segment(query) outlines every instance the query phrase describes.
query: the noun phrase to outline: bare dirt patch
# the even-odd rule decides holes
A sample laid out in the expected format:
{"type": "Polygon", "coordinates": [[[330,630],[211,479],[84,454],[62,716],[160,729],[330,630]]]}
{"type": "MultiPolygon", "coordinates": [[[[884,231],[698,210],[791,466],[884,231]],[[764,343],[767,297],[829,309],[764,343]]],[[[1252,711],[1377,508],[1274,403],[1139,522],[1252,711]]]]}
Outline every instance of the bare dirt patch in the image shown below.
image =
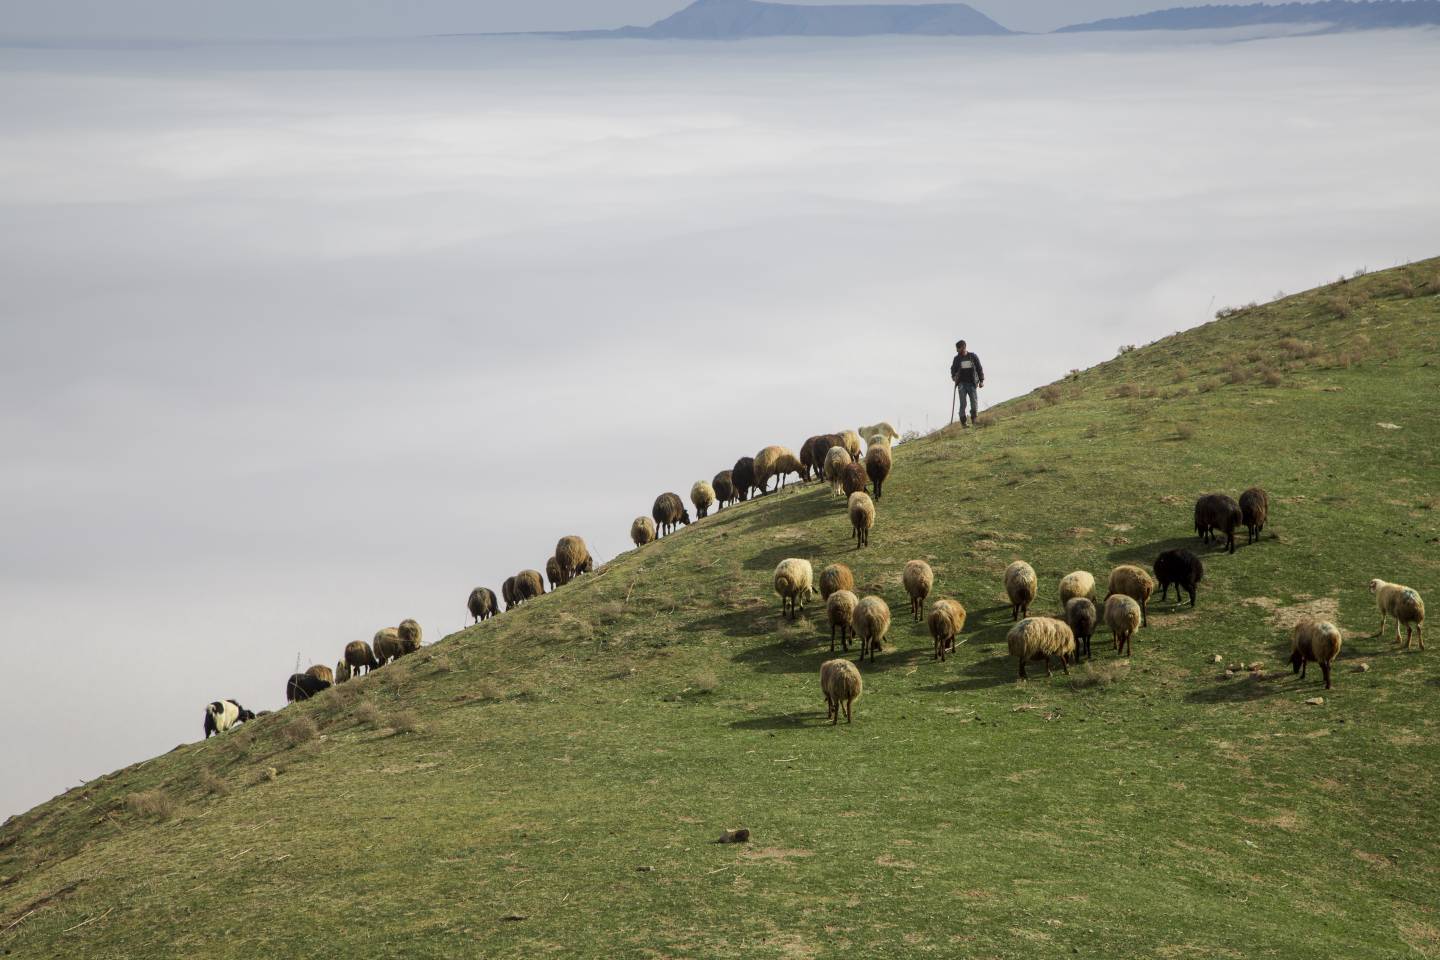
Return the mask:
{"type": "Polygon", "coordinates": [[[1355,857],[1372,866],[1380,868],[1388,868],[1392,866],[1391,860],[1386,855],[1366,852],[1357,849],[1353,851],[1355,857]]]}
{"type": "Polygon", "coordinates": [[[1242,603],[1264,609],[1273,628],[1289,631],[1302,619],[1308,617],[1316,619],[1334,621],[1338,619],[1339,601],[1334,597],[1324,597],[1309,599],[1288,605],[1284,605],[1275,598],[1259,596],[1243,598],[1242,603]]]}
{"type": "Polygon", "coordinates": [[[775,863],[789,866],[793,865],[791,860],[812,856],[814,851],[805,849],[794,849],[773,847],[746,848],[740,855],[740,858],[749,862],[764,863],[775,863]]]}
{"type": "Polygon", "coordinates": [[[874,860],[878,866],[900,869],[910,870],[915,868],[916,864],[912,861],[902,860],[893,857],[888,854],[884,854],[874,860]]]}

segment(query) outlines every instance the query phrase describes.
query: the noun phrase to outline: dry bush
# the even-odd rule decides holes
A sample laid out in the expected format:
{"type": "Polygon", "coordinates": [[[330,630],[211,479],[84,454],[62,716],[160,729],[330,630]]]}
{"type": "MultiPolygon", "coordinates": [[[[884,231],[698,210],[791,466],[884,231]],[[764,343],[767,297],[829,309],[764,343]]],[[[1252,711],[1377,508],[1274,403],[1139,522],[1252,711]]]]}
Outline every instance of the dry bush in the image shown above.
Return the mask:
{"type": "Polygon", "coordinates": [[[1195,435],[1195,429],[1193,425],[1189,424],[1180,424],[1176,429],[1177,438],[1184,440],[1191,440],[1195,435]]]}
{"type": "Polygon", "coordinates": [[[1345,319],[1349,317],[1354,313],[1355,305],[1349,297],[1334,295],[1326,299],[1324,305],[1336,318],[1345,319]]]}
{"type": "Polygon", "coordinates": [[[359,678],[355,678],[350,681],[336,685],[331,688],[335,700],[343,706],[361,695],[360,686],[354,681],[359,678]]]}
{"type": "Polygon", "coordinates": [[[1280,386],[1283,382],[1283,376],[1278,370],[1267,368],[1261,371],[1262,382],[1267,386],[1275,387],[1280,386]]]}
{"type": "Polygon", "coordinates": [[[720,683],[718,678],[713,671],[706,670],[701,672],[695,676],[692,682],[692,687],[699,692],[705,694],[709,694],[715,692],[719,687],[720,683]]]}
{"type": "Polygon", "coordinates": [[[1318,348],[1313,344],[1295,337],[1285,337],[1280,340],[1277,345],[1284,353],[1293,358],[1304,358],[1313,356],[1319,352],[1318,348]]]}
{"type": "Polygon", "coordinates": [[[1123,398],[1132,398],[1140,396],[1140,389],[1136,384],[1130,383],[1126,383],[1118,386],[1111,392],[1111,397],[1116,399],[1123,398]]]}
{"type": "Polygon", "coordinates": [[[206,769],[201,772],[199,779],[200,786],[206,795],[223,796],[228,795],[231,789],[228,782],[211,770],[206,769]]]}
{"type": "Polygon", "coordinates": [[[1132,344],[1127,344],[1119,347],[1117,351],[1117,356],[1123,356],[1136,350],[1136,345],[1132,344]]]}
{"type": "Polygon", "coordinates": [[[1091,439],[1098,438],[1101,433],[1100,429],[1096,423],[1089,424],[1084,432],[1084,437],[1091,439]]]}
{"type": "Polygon", "coordinates": [[[433,672],[437,674],[446,674],[452,672],[454,668],[453,664],[448,655],[433,656],[430,661],[433,672]]]}
{"type": "Polygon", "coordinates": [[[402,734],[417,733],[422,729],[418,719],[414,712],[409,710],[402,710],[394,713],[390,716],[388,725],[397,733],[402,734]]]}
{"type": "Polygon", "coordinates": [[[1046,404],[1054,405],[1059,403],[1063,397],[1062,392],[1057,385],[1052,384],[1044,387],[1039,390],[1039,396],[1046,404]]]}
{"type": "Polygon", "coordinates": [[[1225,378],[1227,383],[1234,385],[1244,384],[1249,380],[1250,376],[1249,372],[1244,369],[1237,368],[1230,371],[1225,378]]]}
{"type": "Polygon", "coordinates": [[[1245,360],[1249,363],[1261,363],[1265,358],[1264,354],[1261,351],[1252,349],[1245,354],[1245,360]]]}
{"type": "Polygon", "coordinates": [[[1210,378],[1200,383],[1197,388],[1198,392],[1203,393],[1208,393],[1218,389],[1220,385],[1220,381],[1214,378],[1210,378]]]}
{"type": "Polygon", "coordinates": [[[1186,385],[1179,386],[1171,394],[1171,398],[1182,398],[1190,395],[1192,391],[1190,387],[1186,385]]]}
{"type": "Polygon", "coordinates": [[[129,794],[124,798],[125,809],[138,816],[159,821],[169,820],[174,814],[177,805],[173,798],[159,788],[129,794]]]}
{"type": "Polygon", "coordinates": [[[1159,393],[1158,389],[1152,386],[1148,386],[1141,389],[1138,396],[1143,399],[1153,399],[1158,397],[1159,393]]]}
{"type": "Polygon", "coordinates": [[[1172,374],[1172,383],[1180,384],[1186,382],[1190,377],[1190,371],[1184,365],[1175,368],[1172,374]]]}
{"type": "Polygon", "coordinates": [[[1025,400],[1016,405],[1014,409],[1016,413],[1029,413],[1039,409],[1040,405],[1037,401],[1031,400],[1025,400]]]}
{"type": "Polygon", "coordinates": [[[1337,355],[1335,364],[1348,370],[1353,365],[1359,365],[1363,358],[1363,354],[1356,351],[1344,351],[1337,355]]]}
{"type": "Polygon", "coordinates": [[[975,426],[981,428],[986,428],[994,426],[997,422],[997,418],[992,414],[987,412],[979,415],[974,421],[975,426]]]}
{"type": "Polygon", "coordinates": [[[495,701],[502,699],[504,695],[503,689],[497,683],[490,679],[486,678],[481,680],[476,686],[474,692],[475,697],[482,700],[495,701]]]}
{"type": "Polygon", "coordinates": [[[301,717],[295,719],[282,728],[281,733],[282,739],[292,748],[316,738],[319,732],[318,728],[312,719],[308,717],[301,717]]]}
{"type": "Polygon", "coordinates": [[[356,722],[373,728],[379,727],[381,716],[379,708],[372,701],[366,701],[359,704],[352,713],[356,722]]]}
{"type": "Polygon", "coordinates": [[[1401,297],[1408,299],[1414,298],[1417,294],[1419,289],[1415,281],[1409,275],[1401,275],[1397,281],[1397,289],[1401,297]]]}
{"type": "Polygon", "coordinates": [[[1087,662],[1084,669],[1070,672],[1070,684],[1073,689],[1100,688],[1108,687],[1127,675],[1130,668],[1128,662],[1121,660],[1110,660],[1099,662],[1087,662]]]}

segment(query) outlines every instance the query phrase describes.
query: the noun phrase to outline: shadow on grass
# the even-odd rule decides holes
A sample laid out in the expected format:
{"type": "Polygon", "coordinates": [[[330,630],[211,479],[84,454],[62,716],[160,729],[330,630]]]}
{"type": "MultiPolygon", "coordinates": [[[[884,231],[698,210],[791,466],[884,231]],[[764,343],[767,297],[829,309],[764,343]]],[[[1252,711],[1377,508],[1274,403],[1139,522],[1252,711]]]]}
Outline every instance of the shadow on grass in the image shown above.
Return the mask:
{"type": "Polygon", "coordinates": [[[837,638],[836,653],[830,654],[828,631],[822,635],[817,628],[815,634],[798,634],[740,652],[732,657],[732,662],[748,666],[761,673],[791,673],[818,672],[821,663],[834,657],[853,655],[858,651],[857,642],[852,640],[850,654],[842,652],[837,638]]]}
{"type": "Polygon", "coordinates": [[[821,710],[787,714],[783,713],[771,716],[732,721],[728,724],[729,728],[737,730],[766,730],[790,729],[814,726],[830,726],[825,712],[821,710]]]}
{"type": "Polygon", "coordinates": [[[1272,674],[1259,679],[1253,674],[1224,679],[1217,679],[1211,687],[1191,692],[1185,696],[1185,702],[1199,704],[1216,704],[1253,702],[1282,693],[1291,692],[1291,685],[1285,682],[1291,678],[1288,672],[1284,674],[1272,674]]]}
{"type": "Polygon", "coordinates": [[[968,663],[961,669],[962,678],[919,688],[927,692],[949,692],[985,689],[1010,684],[1017,680],[1017,672],[1014,660],[1006,654],[988,657],[968,663]]]}
{"type": "Polygon", "coordinates": [[[817,541],[805,541],[779,545],[762,551],[742,561],[743,569],[772,573],[777,565],[785,559],[798,557],[803,559],[825,554],[825,549],[817,541]]]}
{"type": "MultiPolygon", "coordinates": [[[[1203,558],[1211,552],[1210,547],[1193,536],[1174,537],[1143,544],[1128,544],[1111,551],[1106,557],[1114,564],[1132,564],[1140,566],[1151,572],[1156,557],[1165,551],[1177,549],[1188,549],[1203,558]]],[[[1107,580],[1105,574],[1097,575],[1096,596],[1104,596],[1107,580]]]]}

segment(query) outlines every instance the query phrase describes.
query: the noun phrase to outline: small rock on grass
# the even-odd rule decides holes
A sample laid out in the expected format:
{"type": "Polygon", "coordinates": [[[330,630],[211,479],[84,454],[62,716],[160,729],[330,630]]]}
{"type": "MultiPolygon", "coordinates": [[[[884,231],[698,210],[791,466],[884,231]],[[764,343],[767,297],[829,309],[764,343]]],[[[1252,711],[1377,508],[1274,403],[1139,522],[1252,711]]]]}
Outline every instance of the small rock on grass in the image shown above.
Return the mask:
{"type": "Polygon", "coordinates": [[[1214,654],[1212,657],[1212,663],[1219,664],[1224,662],[1224,658],[1218,654],[1214,654]]]}
{"type": "Polygon", "coordinates": [[[1354,669],[1358,672],[1368,672],[1370,669],[1370,665],[1365,662],[1361,662],[1356,665],[1354,669]]]}
{"type": "Polygon", "coordinates": [[[1324,705],[1325,699],[1322,697],[1317,696],[1305,700],[1304,703],[1308,705],[1324,705]]]}

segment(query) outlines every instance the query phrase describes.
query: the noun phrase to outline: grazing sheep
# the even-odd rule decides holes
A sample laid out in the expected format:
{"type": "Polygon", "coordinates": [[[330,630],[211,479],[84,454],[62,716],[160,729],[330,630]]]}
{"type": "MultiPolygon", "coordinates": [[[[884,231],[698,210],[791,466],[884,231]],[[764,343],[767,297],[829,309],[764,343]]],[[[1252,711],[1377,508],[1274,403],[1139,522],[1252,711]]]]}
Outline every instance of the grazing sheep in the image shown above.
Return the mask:
{"type": "Polygon", "coordinates": [[[874,526],[875,510],[874,503],[864,491],[851,494],[848,503],[848,510],[852,525],[852,531],[856,541],[856,550],[868,545],[870,529],[874,526]]]}
{"type": "Polygon", "coordinates": [[[716,503],[716,492],[713,486],[707,481],[701,480],[693,484],[690,493],[690,499],[696,510],[696,518],[705,518],[708,514],[710,507],[716,503]]]}
{"type": "Polygon", "coordinates": [[[871,446],[868,450],[865,457],[865,467],[868,478],[874,484],[875,500],[881,498],[883,483],[890,473],[892,465],[891,451],[885,446],[871,446]]]}
{"type": "Polygon", "coordinates": [[[829,482],[834,495],[839,496],[843,494],[842,487],[842,481],[845,470],[854,462],[844,447],[836,446],[828,449],[824,463],[824,479],[829,482]]]}
{"type": "Polygon", "coordinates": [[[782,616],[786,615],[787,609],[791,620],[798,616],[798,611],[810,598],[813,592],[813,567],[807,559],[783,559],[776,567],[773,580],[774,590],[782,599],[782,616]]]}
{"type": "Polygon", "coordinates": [[[1268,519],[1268,494],[1263,488],[1252,487],[1243,492],[1239,500],[1242,523],[1246,526],[1248,534],[1247,545],[1252,544],[1258,541],[1268,519]]]}
{"type": "Polygon", "coordinates": [[[743,457],[737,460],[732,470],[732,482],[736,493],[741,501],[747,501],[754,486],[755,474],[753,457],[743,457]]]}
{"type": "Polygon", "coordinates": [[[820,674],[820,682],[827,706],[827,717],[833,725],[837,724],[842,705],[847,723],[852,723],[852,704],[860,697],[863,687],[863,682],[859,671],[853,663],[846,659],[833,659],[822,664],[820,674]]]}
{"type": "Polygon", "coordinates": [[[347,682],[353,677],[349,666],[344,659],[338,661],[334,671],[335,681],[338,684],[347,682]]]}
{"type": "Polygon", "coordinates": [[[836,629],[840,629],[840,636],[843,650],[848,651],[850,638],[855,635],[854,622],[854,614],[859,600],[850,589],[840,589],[831,593],[826,602],[827,617],[831,633],[830,653],[835,653],[835,637],[836,629]]]}
{"type": "Polygon", "coordinates": [[[773,445],[763,448],[754,459],[754,481],[761,494],[768,493],[767,486],[772,477],[777,479],[776,492],[783,487],[787,475],[793,472],[799,477],[803,470],[801,462],[792,451],[782,446],[773,445]]]}
{"type": "Polygon", "coordinates": [[[844,495],[848,497],[858,492],[867,492],[868,478],[863,462],[853,462],[842,469],[841,478],[841,487],[844,495]]]}
{"type": "Polygon", "coordinates": [[[1423,599],[1417,591],[1403,585],[1391,583],[1378,579],[1372,579],[1369,583],[1369,590],[1375,595],[1378,608],[1381,614],[1381,621],[1376,635],[1377,639],[1383,632],[1388,617],[1393,618],[1395,623],[1395,642],[1400,643],[1400,627],[1405,626],[1404,649],[1410,649],[1412,630],[1419,641],[1419,650],[1424,651],[1423,634],[1423,623],[1425,612],[1423,599]]]}
{"type": "Polygon", "coordinates": [[[569,582],[582,573],[590,571],[593,567],[593,559],[583,538],[572,534],[561,538],[557,543],[555,554],[559,567],[562,585],[569,582]]]}
{"type": "Polygon", "coordinates": [[[828,434],[810,437],[802,446],[800,456],[802,466],[813,471],[817,480],[825,480],[825,463],[830,450],[840,445],[840,438],[838,434],[828,434]]]}
{"type": "Polygon", "coordinates": [[[1293,628],[1290,661],[1294,672],[1299,674],[1301,680],[1305,680],[1308,661],[1320,663],[1326,690],[1332,688],[1331,665],[1338,655],[1342,646],[1342,632],[1332,623],[1304,616],[1293,628]]]}
{"type": "Polygon", "coordinates": [[[1114,593],[1107,598],[1104,609],[1105,621],[1112,633],[1116,652],[1128,657],[1131,653],[1131,641],[1133,634],[1143,623],[1142,607],[1131,597],[1122,593],[1114,593]]]}
{"type": "Polygon", "coordinates": [[[372,639],[371,645],[376,662],[375,667],[383,666],[402,655],[398,629],[394,627],[386,627],[377,632],[372,639]]]}
{"type": "Polygon", "coordinates": [[[506,611],[510,610],[520,602],[516,590],[516,577],[512,576],[504,581],[502,585],[502,594],[505,604],[506,611]]]}
{"type": "Polygon", "coordinates": [[[1028,607],[1036,598],[1038,587],[1038,580],[1034,569],[1026,562],[1018,560],[1008,566],[1004,574],[1004,586],[1012,607],[1012,622],[1028,616],[1028,607]]]}
{"type": "Polygon", "coordinates": [[[873,425],[859,428],[858,434],[868,447],[875,446],[882,446],[889,448],[900,435],[896,429],[890,424],[882,421],[873,425]]]}
{"type": "Polygon", "coordinates": [[[859,461],[861,458],[861,446],[859,434],[852,430],[846,430],[839,433],[840,445],[844,447],[850,455],[852,460],[859,461]]]}
{"type": "Polygon", "coordinates": [[[957,601],[938,599],[933,605],[926,621],[934,644],[934,657],[942,662],[946,659],[946,655],[954,649],[956,637],[964,625],[967,615],[963,606],[957,601]]]}
{"type": "Polygon", "coordinates": [[[423,634],[421,627],[415,620],[406,618],[397,626],[397,634],[400,641],[402,655],[413,653],[421,647],[423,634]]]}
{"type": "Polygon", "coordinates": [[[630,536],[636,547],[641,547],[657,539],[655,524],[650,517],[640,516],[635,518],[630,529],[630,536]]]}
{"type": "Polygon", "coordinates": [[[1058,589],[1060,602],[1062,609],[1066,608],[1070,599],[1078,597],[1093,597],[1095,582],[1093,575],[1086,571],[1078,570],[1070,573],[1061,578],[1058,589]]]}
{"type": "Polygon", "coordinates": [[[516,603],[519,604],[545,594],[544,584],[539,571],[528,569],[517,574],[515,578],[516,603]]]}
{"type": "Polygon", "coordinates": [[[1070,598],[1065,607],[1065,619],[1075,637],[1077,663],[1082,650],[1086,659],[1091,659],[1091,641],[1098,617],[1095,605],[1088,596],[1076,596],[1070,598]]]}
{"type": "Polygon", "coordinates": [[[1153,592],[1155,582],[1147,572],[1138,566],[1130,565],[1121,565],[1113,568],[1108,581],[1107,597],[1116,594],[1123,594],[1135,600],[1140,607],[1143,625],[1148,626],[1148,600],[1153,592]]]}
{"type": "Polygon", "coordinates": [[[855,584],[853,573],[848,566],[838,563],[828,565],[822,570],[819,580],[819,589],[823,599],[828,599],[831,594],[838,590],[854,590],[855,584]]]}
{"type": "Polygon", "coordinates": [[[326,682],[333,685],[335,681],[335,677],[334,673],[330,667],[322,665],[311,665],[305,672],[306,675],[326,682]]]}
{"type": "Polygon", "coordinates": [[[550,585],[552,591],[560,585],[562,580],[562,574],[559,561],[553,556],[547,559],[545,566],[545,575],[550,585]]]}
{"type": "Polygon", "coordinates": [[[857,605],[854,617],[855,629],[861,641],[860,659],[863,660],[867,651],[873,664],[876,650],[882,648],[891,623],[891,612],[884,600],[877,596],[865,596],[857,605]]]}
{"type": "Polygon", "coordinates": [[[912,619],[917,622],[922,618],[924,602],[934,585],[934,573],[929,564],[922,560],[916,560],[906,563],[902,573],[902,581],[910,600],[912,619]]]}
{"type": "Polygon", "coordinates": [[[734,486],[731,470],[722,470],[715,475],[711,482],[717,501],[717,510],[723,507],[731,505],[739,499],[734,486]]]}
{"type": "Polygon", "coordinates": [[[1049,617],[1026,617],[1015,624],[1007,634],[1007,643],[1009,654],[1017,658],[1019,679],[1027,680],[1026,665],[1028,661],[1045,661],[1048,676],[1052,675],[1050,657],[1059,656],[1063,671],[1068,674],[1068,661],[1074,658],[1076,646],[1073,633],[1069,625],[1063,621],[1049,617]]]}
{"type": "Polygon", "coordinates": [[[356,640],[347,644],[344,651],[344,659],[346,664],[353,676],[359,676],[364,672],[377,668],[380,664],[375,655],[370,644],[362,640],[356,640]]]}
{"type": "Polygon", "coordinates": [[[467,607],[476,624],[499,614],[499,603],[494,591],[484,587],[477,587],[471,592],[467,601],[467,607]]]}
{"type": "Polygon", "coordinates": [[[256,715],[233,700],[223,700],[207,704],[203,726],[205,738],[208,740],[210,736],[223,734],[237,725],[254,719],[256,715]]]}
{"type": "Polygon", "coordinates": [[[660,535],[667,535],[674,532],[678,525],[688,526],[690,522],[690,517],[678,495],[670,491],[657,497],[652,508],[652,516],[660,535]]]}
{"type": "Polygon", "coordinates": [[[332,686],[331,682],[303,673],[296,673],[289,677],[286,687],[286,696],[287,702],[294,702],[306,700],[317,695],[332,686]]]}
{"type": "Polygon", "coordinates": [[[1166,599],[1169,587],[1172,583],[1176,589],[1176,603],[1180,602],[1180,591],[1183,586],[1189,596],[1190,606],[1195,607],[1196,589],[1204,574],[1204,565],[1200,558],[1191,551],[1184,549],[1176,549],[1163,552],[1156,558],[1153,569],[1157,580],[1162,588],[1162,601],[1166,599]]]}
{"type": "Polygon", "coordinates": [[[1226,548],[1232,555],[1235,551],[1235,530],[1242,522],[1241,509],[1234,499],[1224,494],[1215,493],[1202,496],[1197,500],[1194,511],[1194,522],[1196,532],[1203,542],[1212,542],[1216,540],[1215,531],[1224,532],[1226,548]]]}

